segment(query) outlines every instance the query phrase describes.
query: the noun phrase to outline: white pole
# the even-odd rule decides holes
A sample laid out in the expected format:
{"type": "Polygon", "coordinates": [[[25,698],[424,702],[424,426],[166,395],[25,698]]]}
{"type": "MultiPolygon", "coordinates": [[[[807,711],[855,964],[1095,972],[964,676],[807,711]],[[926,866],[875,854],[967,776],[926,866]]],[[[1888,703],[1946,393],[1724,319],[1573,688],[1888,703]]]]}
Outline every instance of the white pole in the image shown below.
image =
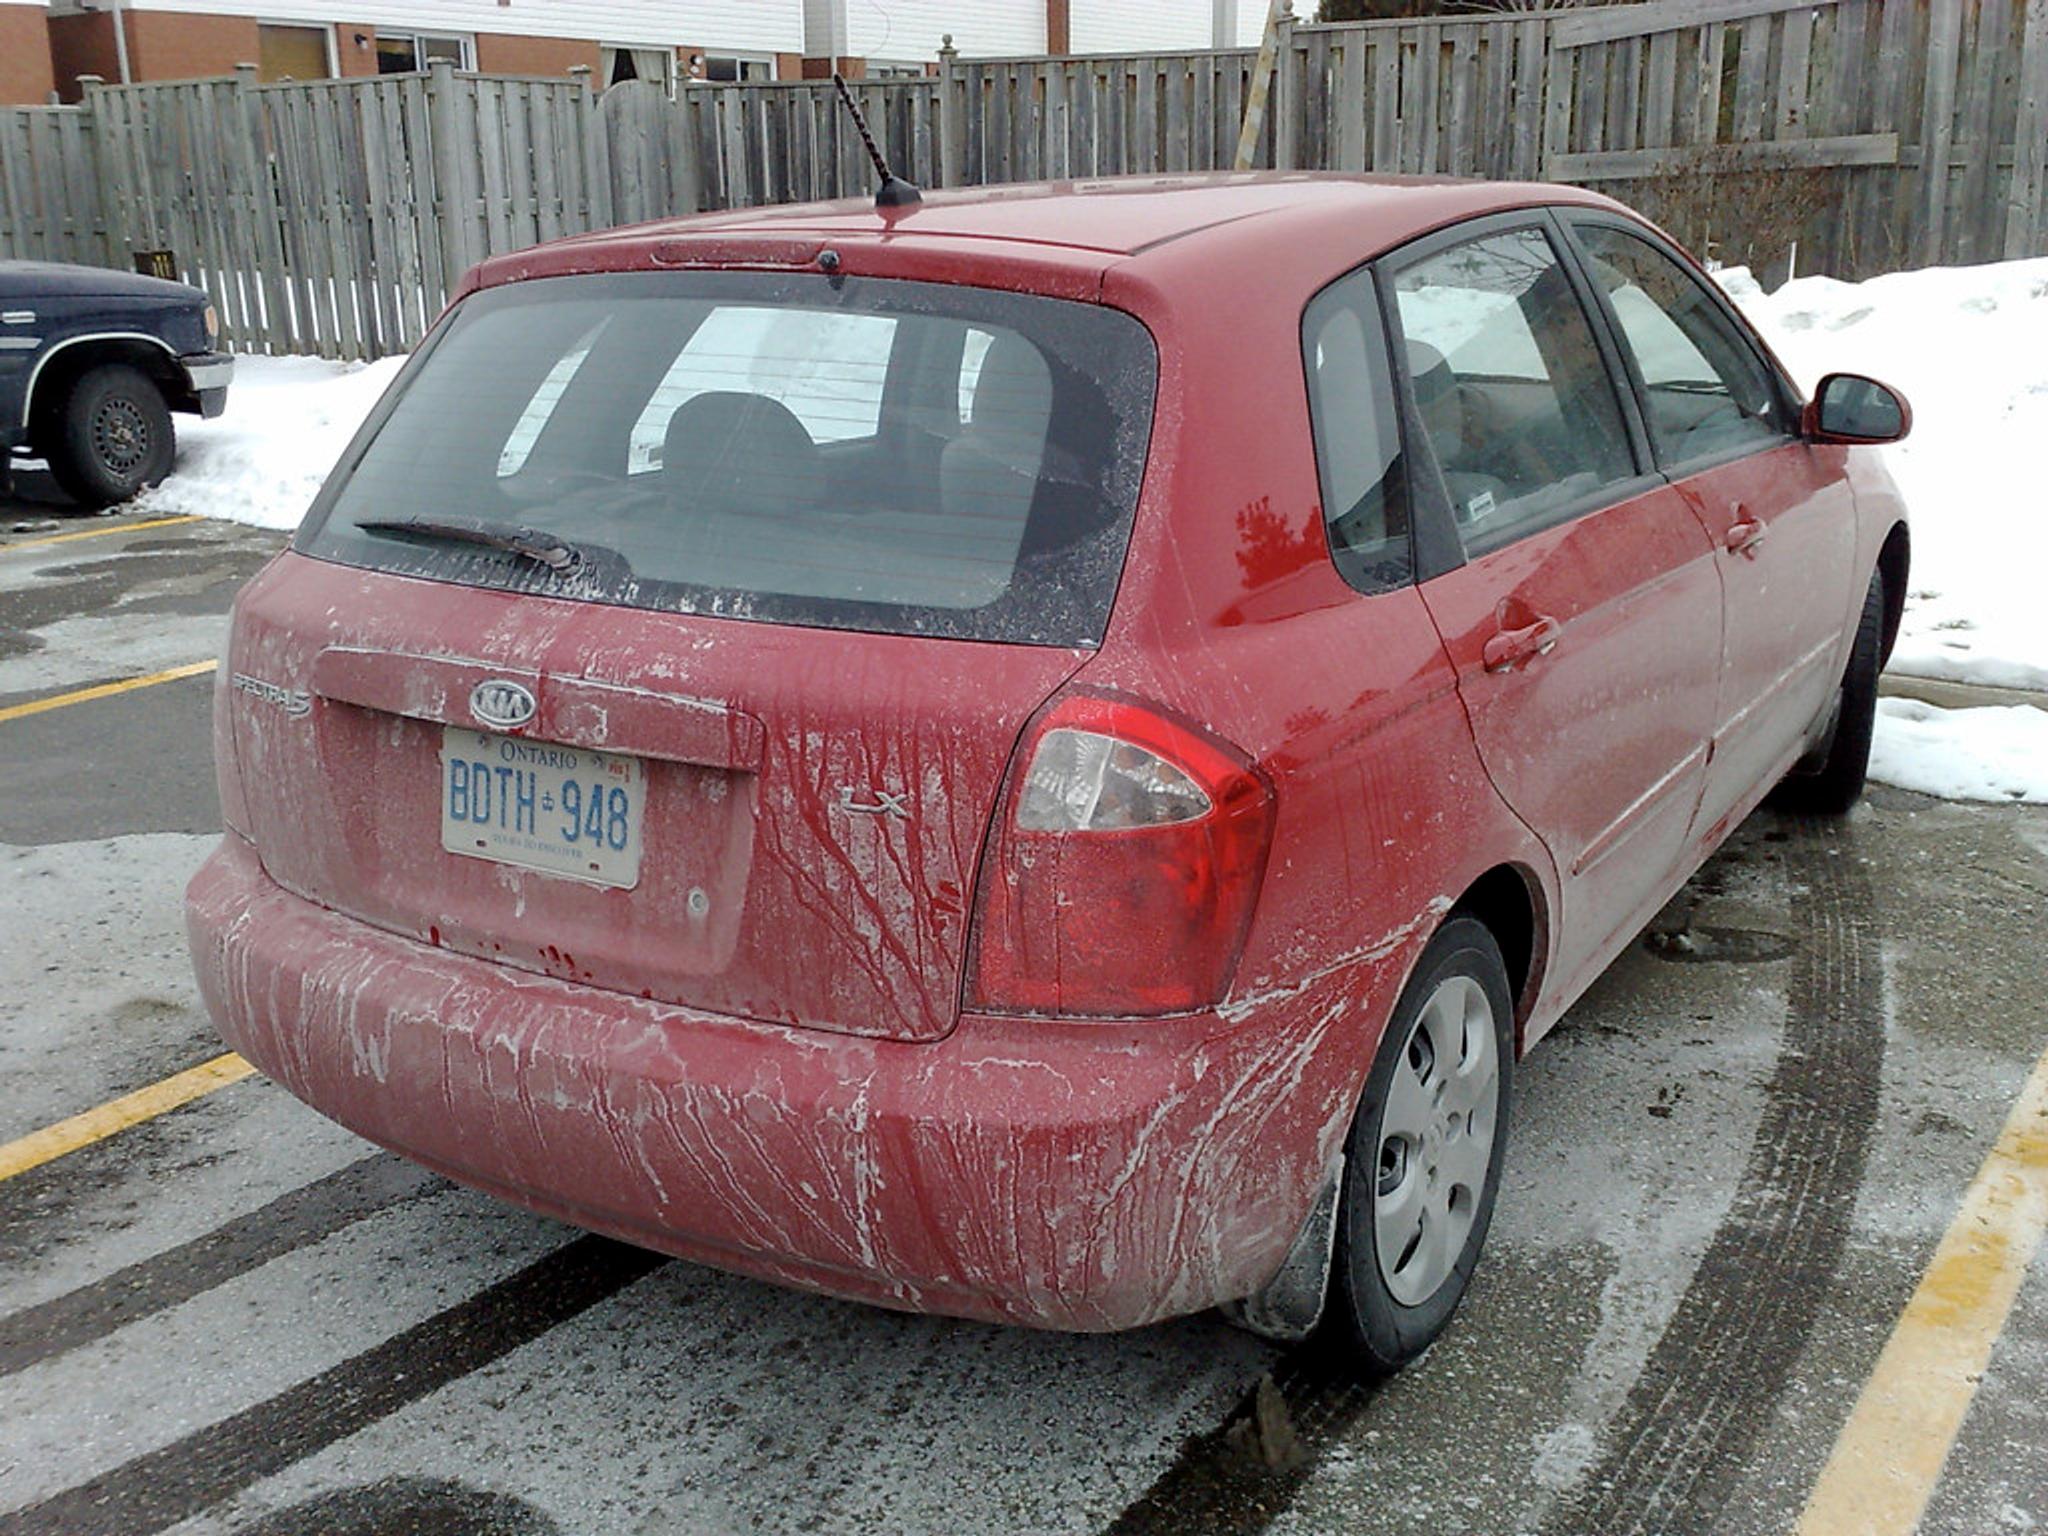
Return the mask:
{"type": "Polygon", "coordinates": [[[1231,49],[1237,46],[1238,0],[1212,0],[1212,47],[1218,49],[1231,49]]]}
{"type": "Polygon", "coordinates": [[[132,84],[129,54],[125,30],[125,24],[122,0],[111,0],[111,15],[114,29],[119,79],[122,85],[132,84]]]}

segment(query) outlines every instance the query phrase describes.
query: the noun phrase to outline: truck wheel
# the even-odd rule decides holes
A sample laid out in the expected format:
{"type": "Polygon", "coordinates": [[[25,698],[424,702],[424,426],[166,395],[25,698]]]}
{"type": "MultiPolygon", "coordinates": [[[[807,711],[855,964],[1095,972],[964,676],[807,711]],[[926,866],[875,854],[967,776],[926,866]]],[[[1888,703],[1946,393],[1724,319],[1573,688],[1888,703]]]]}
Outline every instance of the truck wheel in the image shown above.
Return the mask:
{"type": "Polygon", "coordinates": [[[1426,949],[1385,1030],[1350,1133],[1325,1325],[1332,1344],[1366,1376],[1386,1375],[1413,1361],[1441,1333],[1466,1290],[1491,1220],[1505,1149],[1513,1053],[1512,1002],[1505,965],[1491,931],[1469,916],[1448,920],[1426,949]]]}
{"type": "Polygon", "coordinates": [[[1828,740],[1807,760],[1794,767],[1774,790],[1770,803],[1787,812],[1833,817],[1845,815],[1863,794],[1874,728],[1885,619],[1885,598],[1881,575],[1872,575],[1828,740]]]}
{"type": "Polygon", "coordinates": [[[53,478],[68,495],[85,506],[100,507],[123,501],[169,474],[175,456],[175,438],[170,412],[160,389],[144,372],[127,364],[102,364],[83,373],[49,415],[40,447],[48,459],[53,478]]]}

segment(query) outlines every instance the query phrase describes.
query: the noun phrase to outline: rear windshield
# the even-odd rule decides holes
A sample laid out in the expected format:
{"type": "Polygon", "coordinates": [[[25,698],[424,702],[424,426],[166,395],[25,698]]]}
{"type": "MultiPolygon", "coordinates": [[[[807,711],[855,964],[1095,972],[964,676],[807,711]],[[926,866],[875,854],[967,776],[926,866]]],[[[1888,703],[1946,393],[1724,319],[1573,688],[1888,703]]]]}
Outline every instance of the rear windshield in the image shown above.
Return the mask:
{"type": "Polygon", "coordinates": [[[482,291],[461,303],[380,404],[319,497],[294,543],[306,555],[404,574],[648,608],[805,625],[1072,646],[1100,643],[1121,569],[1140,482],[1157,375],[1151,336],[1133,317],[1094,305],[972,288],[872,279],[722,272],[609,275],[536,280],[482,291]]]}

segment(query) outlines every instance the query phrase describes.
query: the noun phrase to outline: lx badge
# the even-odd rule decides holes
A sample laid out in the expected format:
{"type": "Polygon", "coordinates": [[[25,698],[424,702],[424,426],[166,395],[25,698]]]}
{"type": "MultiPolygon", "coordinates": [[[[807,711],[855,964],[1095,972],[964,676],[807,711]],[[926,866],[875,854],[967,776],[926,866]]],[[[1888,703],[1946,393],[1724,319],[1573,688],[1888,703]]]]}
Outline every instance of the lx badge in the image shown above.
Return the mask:
{"type": "Polygon", "coordinates": [[[852,786],[840,786],[840,806],[845,810],[858,814],[894,817],[898,819],[909,819],[908,792],[893,793],[879,788],[870,792],[874,797],[871,802],[862,802],[856,798],[859,792],[852,786]]]}

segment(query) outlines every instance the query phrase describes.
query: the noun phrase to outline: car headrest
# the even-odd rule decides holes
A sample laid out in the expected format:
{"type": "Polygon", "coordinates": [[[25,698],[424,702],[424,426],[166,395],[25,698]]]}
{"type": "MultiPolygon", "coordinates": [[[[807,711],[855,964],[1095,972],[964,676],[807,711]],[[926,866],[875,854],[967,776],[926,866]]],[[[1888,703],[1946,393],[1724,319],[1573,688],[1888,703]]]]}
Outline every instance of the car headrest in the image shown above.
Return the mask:
{"type": "Polygon", "coordinates": [[[1443,353],[1430,344],[1412,339],[1406,342],[1409,370],[1418,406],[1425,409],[1448,397],[1455,385],[1455,378],[1443,353]]]}
{"type": "Polygon", "coordinates": [[[707,512],[783,514],[817,505],[822,490],[815,442],[796,415],[779,400],[753,392],[719,391],[695,395],[676,410],[666,430],[663,447],[663,475],[672,499],[690,503],[707,512]]]}
{"type": "Polygon", "coordinates": [[[1039,349],[1016,333],[1001,333],[992,342],[983,359],[972,402],[969,425],[978,432],[1016,433],[1042,438],[1049,424],[1052,390],[1049,368],[1039,349]]]}

